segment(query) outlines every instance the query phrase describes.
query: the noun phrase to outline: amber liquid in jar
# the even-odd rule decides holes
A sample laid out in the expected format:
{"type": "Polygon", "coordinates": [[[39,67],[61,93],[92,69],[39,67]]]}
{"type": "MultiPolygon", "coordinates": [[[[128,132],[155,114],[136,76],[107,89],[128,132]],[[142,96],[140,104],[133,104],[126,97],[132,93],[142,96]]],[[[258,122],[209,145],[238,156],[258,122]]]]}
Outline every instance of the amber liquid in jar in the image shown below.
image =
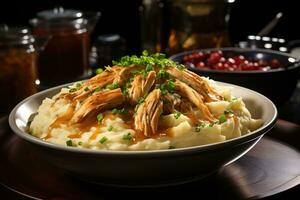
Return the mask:
{"type": "Polygon", "coordinates": [[[0,102],[0,112],[8,112],[18,103],[25,98],[37,92],[37,88],[35,82],[37,77],[36,68],[36,60],[37,56],[36,52],[32,51],[28,51],[28,49],[22,48],[4,48],[0,47],[0,91],[1,95],[0,102]]]}
{"type": "Polygon", "coordinates": [[[168,39],[168,47],[167,51],[169,55],[171,55],[183,51],[206,48],[213,48],[230,46],[230,42],[229,35],[227,29],[227,22],[226,18],[229,4],[222,0],[173,0],[171,7],[171,16],[172,16],[170,32],[168,39]]]}
{"type": "Polygon", "coordinates": [[[90,47],[89,40],[89,34],[87,31],[77,30],[70,30],[66,29],[62,31],[49,30],[41,28],[36,28],[33,33],[39,37],[44,37],[51,36],[44,50],[43,49],[39,55],[38,62],[38,74],[42,85],[57,85],[61,83],[69,82],[83,78],[90,73],[90,68],[88,62],[88,56],[90,47]]]}

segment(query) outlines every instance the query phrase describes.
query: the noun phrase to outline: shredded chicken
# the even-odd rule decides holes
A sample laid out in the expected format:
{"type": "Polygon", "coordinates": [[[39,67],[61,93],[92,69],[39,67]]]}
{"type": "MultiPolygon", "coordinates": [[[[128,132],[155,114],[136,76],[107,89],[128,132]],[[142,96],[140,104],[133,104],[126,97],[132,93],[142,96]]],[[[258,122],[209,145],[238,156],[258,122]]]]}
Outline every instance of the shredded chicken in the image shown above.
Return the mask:
{"type": "Polygon", "coordinates": [[[129,100],[131,104],[132,105],[136,105],[141,97],[142,97],[149,92],[155,81],[156,75],[155,71],[150,71],[147,76],[147,77],[144,78],[142,75],[136,75],[132,83],[132,87],[129,90],[129,100]]]}
{"type": "Polygon", "coordinates": [[[166,69],[167,72],[177,79],[187,84],[195,90],[200,94],[202,99],[209,102],[214,101],[220,100],[223,98],[213,90],[203,78],[192,72],[187,70],[181,70],[177,68],[168,66],[166,69]]]}
{"type": "Polygon", "coordinates": [[[159,118],[162,113],[163,109],[163,102],[160,100],[161,96],[161,92],[159,89],[155,89],[148,95],[144,102],[140,104],[137,110],[134,120],[135,129],[144,133],[145,136],[151,136],[151,135],[156,133],[159,118]]]}
{"type": "Polygon", "coordinates": [[[125,107],[131,109],[133,114],[133,108],[136,107],[135,114],[132,116],[134,123],[135,130],[148,137],[157,133],[157,127],[159,119],[162,113],[167,114],[178,112],[187,113],[193,112],[195,109],[200,111],[201,115],[199,120],[206,120],[213,123],[216,119],[205,104],[207,102],[223,100],[222,98],[208,83],[205,79],[185,69],[179,69],[173,66],[165,66],[162,68],[151,64],[146,71],[146,65],[115,66],[106,69],[105,71],[86,81],[80,85],[70,89],[69,93],[62,94],[61,97],[66,97],[74,105],[78,105],[71,118],[70,123],[73,124],[79,123],[91,116],[99,114],[101,112],[119,107],[121,109],[125,107]],[[164,76],[157,74],[162,72],[160,70],[164,71],[164,76]]]}
{"type": "Polygon", "coordinates": [[[204,118],[212,122],[213,121],[215,121],[215,119],[211,113],[210,112],[208,108],[204,103],[202,100],[202,97],[197,91],[190,87],[186,84],[178,80],[176,80],[175,83],[175,89],[179,94],[188,99],[200,110],[204,118]]]}
{"type": "Polygon", "coordinates": [[[102,111],[106,109],[108,109],[116,107],[120,105],[124,102],[125,99],[120,88],[117,89],[109,90],[108,90],[101,92],[95,94],[87,98],[83,103],[80,108],[76,111],[71,119],[71,123],[77,123],[81,121],[86,118],[89,114],[91,114],[102,111]]]}

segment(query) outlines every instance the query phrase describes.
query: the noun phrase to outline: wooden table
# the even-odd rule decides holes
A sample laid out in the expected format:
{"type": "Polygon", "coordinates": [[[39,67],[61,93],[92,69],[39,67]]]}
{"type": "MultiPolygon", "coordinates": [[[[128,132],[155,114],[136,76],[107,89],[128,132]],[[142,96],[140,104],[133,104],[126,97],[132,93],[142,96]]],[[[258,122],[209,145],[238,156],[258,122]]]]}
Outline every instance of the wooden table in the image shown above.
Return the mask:
{"type": "Polygon", "coordinates": [[[300,180],[300,138],[300,126],[281,120],[279,120],[273,130],[266,135],[254,148],[243,157],[230,165],[225,167],[218,172],[200,181],[193,182],[183,185],[161,188],[139,189],[114,188],[90,184],[80,181],[49,164],[38,157],[29,144],[12,133],[7,124],[7,118],[0,119],[0,183],[2,184],[0,191],[0,199],[26,199],[25,195],[36,198],[49,199],[106,199],[117,198],[120,193],[132,199],[138,199],[147,193],[147,198],[157,198],[158,193],[171,196],[176,199],[186,197],[187,194],[197,192],[199,197],[209,196],[212,199],[259,199],[265,197],[269,199],[297,199],[293,197],[298,194],[300,190],[299,186],[300,180]],[[293,146],[288,146],[283,142],[288,143],[293,146]]]}

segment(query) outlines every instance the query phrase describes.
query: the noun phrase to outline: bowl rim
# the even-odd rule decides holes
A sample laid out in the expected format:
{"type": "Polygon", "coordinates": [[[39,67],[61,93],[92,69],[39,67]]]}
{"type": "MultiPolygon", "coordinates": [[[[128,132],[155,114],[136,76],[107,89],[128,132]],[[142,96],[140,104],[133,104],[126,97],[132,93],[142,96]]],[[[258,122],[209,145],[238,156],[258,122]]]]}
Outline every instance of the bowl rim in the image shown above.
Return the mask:
{"type": "Polygon", "coordinates": [[[201,52],[216,51],[235,51],[244,53],[247,52],[255,51],[258,53],[265,53],[278,55],[283,56],[294,59],[296,61],[287,68],[285,67],[277,69],[274,69],[266,71],[255,70],[243,71],[233,71],[211,70],[210,69],[206,70],[197,68],[187,67],[189,69],[193,71],[196,71],[205,73],[226,74],[265,74],[279,72],[283,72],[292,70],[296,69],[300,67],[300,63],[298,63],[299,59],[287,53],[277,51],[268,49],[256,48],[255,49],[251,48],[228,47],[224,47],[220,48],[216,48],[198,49],[187,51],[181,52],[173,55],[168,58],[175,61],[179,58],[177,57],[183,57],[184,55],[191,54],[193,53],[203,51],[201,52]]]}
{"type": "Polygon", "coordinates": [[[220,83],[226,85],[235,87],[253,93],[261,98],[265,99],[271,106],[274,112],[274,114],[269,122],[256,130],[249,133],[236,138],[231,139],[220,142],[202,145],[187,147],[171,149],[155,150],[138,150],[132,151],[110,150],[98,150],[85,148],[81,148],[65,146],[48,142],[36,137],[35,137],[28,133],[19,129],[16,123],[15,117],[18,110],[22,105],[28,101],[41,95],[44,95],[55,90],[59,90],[70,85],[74,84],[74,82],[53,87],[43,91],[37,93],[28,97],[15,106],[9,115],[9,123],[10,127],[15,134],[26,141],[34,144],[40,146],[49,148],[53,150],[65,151],[69,152],[85,154],[89,154],[105,156],[111,156],[134,157],[138,156],[143,157],[159,157],[167,155],[170,156],[176,156],[185,154],[189,153],[190,154],[202,152],[204,151],[226,147],[231,147],[245,143],[253,140],[263,135],[273,128],[277,120],[278,114],[277,108],[272,101],[265,96],[257,92],[244,87],[239,86],[223,82],[215,81],[217,84],[220,83]]]}

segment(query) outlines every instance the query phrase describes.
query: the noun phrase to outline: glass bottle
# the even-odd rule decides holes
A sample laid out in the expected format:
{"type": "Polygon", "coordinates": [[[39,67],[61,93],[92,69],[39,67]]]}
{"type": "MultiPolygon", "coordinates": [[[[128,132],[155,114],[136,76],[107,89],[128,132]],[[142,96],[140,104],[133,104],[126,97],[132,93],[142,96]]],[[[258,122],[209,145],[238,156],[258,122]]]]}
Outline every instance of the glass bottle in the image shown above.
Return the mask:
{"type": "Polygon", "coordinates": [[[3,25],[0,28],[0,92],[1,96],[0,101],[0,112],[8,112],[18,103],[23,99],[33,94],[37,91],[36,83],[37,79],[36,67],[37,61],[37,53],[36,41],[30,32],[28,28],[24,27],[10,27],[3,25]]]}

